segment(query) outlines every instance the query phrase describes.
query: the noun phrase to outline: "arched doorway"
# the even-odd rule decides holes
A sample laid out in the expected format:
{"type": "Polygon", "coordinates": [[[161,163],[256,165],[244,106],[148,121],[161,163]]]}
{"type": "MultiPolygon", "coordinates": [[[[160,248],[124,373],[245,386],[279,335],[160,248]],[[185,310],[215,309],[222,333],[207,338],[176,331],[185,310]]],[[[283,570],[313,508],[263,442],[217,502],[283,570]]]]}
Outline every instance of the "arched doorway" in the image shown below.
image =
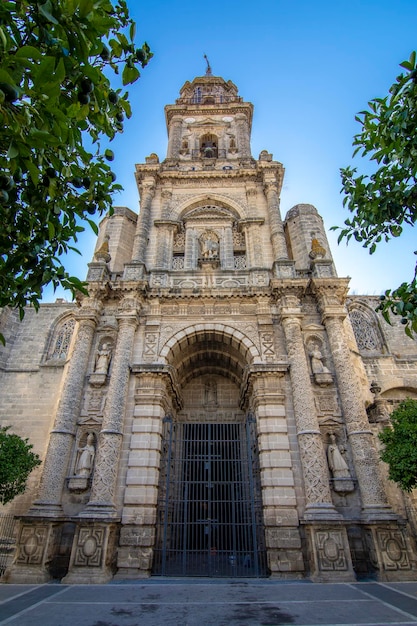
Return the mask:
{"type": "Polygon", "coordinates": [[[183,409],[176,414],[165,417],[161,462],[160,482],[157,513],[157,537],[154,555],[153,574],[167,576],[256,577],[266,575],[266,562],[259,469],[255,418],[239,407],[240,388],[244,369],[248,362],[248,348],[231,335],[211,328],[190,333],[172,347],[167,359],[176,370],[183,400],[183,409]]]}

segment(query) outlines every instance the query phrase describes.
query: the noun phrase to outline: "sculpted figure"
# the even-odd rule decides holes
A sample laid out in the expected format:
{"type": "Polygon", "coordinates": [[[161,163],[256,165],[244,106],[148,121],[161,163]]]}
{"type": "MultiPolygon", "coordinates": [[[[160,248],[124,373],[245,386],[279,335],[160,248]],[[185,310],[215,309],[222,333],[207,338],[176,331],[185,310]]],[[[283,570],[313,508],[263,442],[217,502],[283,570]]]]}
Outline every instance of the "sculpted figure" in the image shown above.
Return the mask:
{"type": "Polygon", "coordinates": [[[330,373],[327,367],[323,366],[323,357],[321,353],[317,344],[314,344],[310,350],[311,366],[313,374],[330,373]]]}
{"type": "Polygon", "coordinates": [[[95,365],[95,373],[107,374],[111,358],[112,353],[110,344],[104,343],[98,351],[96,358],[95,365]]]}
{"type": "Polygon", "coordinates": [[[217,406],[217,386],[215,381],[210,381],[206,383],[205,388],[205,402],[204,402],[206,406],[217,406]]]}
{"type": "Polygon", "coordinates": [[[88,478],[91,474],[93,467],[95,455],[94,439],[94,435],[90,432],[87,437],[87,441],[85,446],[78,449],[78,458],[75,470],[75,474],[78,476],[87,477],[88,478]]]}
{"type": "Polygon", "coordinates": [[[219,245],[212,235],[207,235],[207,237],[202,240],[201,244],[202,248],[201,252],[203,259],[208,259],[217,258],[219,245]]]}
{"type": "Polygon", "coordinates": [[[332,473],[334,478],[351,478],[350,472],[347,464],[341,453],[339,446],[337,444],[335,435],[332,432],[330,435],[330,443],[328,447],[327,454],[329,467],[332,473]]]}

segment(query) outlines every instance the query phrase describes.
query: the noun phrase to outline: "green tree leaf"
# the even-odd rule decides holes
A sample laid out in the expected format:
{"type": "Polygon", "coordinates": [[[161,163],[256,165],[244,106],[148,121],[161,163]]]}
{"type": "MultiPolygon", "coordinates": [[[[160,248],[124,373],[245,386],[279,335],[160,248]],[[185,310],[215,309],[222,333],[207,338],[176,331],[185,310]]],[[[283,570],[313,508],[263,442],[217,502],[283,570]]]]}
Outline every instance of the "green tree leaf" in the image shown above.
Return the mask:
{"type": "MultiPolygon", "coordinates": [[[[417,110],[416,52],[412,52],[408,61],[401,63],[406,72],[399,75],[389,90],[389,95],[382,98],[376,98],[368,103],[368,110],[361,111],[355,118],[361,124],[361,132],[353,138],[354,154],[360,153],[379,164],[374,174],[368,175],[357,174],[356,168],[341,168],[343,204],[353,216],[340,229],[338,243],[345,239],[347,244],[352,236],[373,254],[379,242],[402,236],[404,224],[414,226],[417,220],[417,128],[416,124],[417,110]]],[[[387,320],[390,314],[403,316],[403,305],[410,304],[402,320],[405,332],[411,337],[417,328],[417,296],[416,275],[417,267],[414,263],[411,281],[391,292],[377,308],[387,320]]]]}
{"type": "MultiPolygon", "coordinates": [[[[0,161],[2,201],[0,205],[0,248],[0,307],[10,306],[18,309],[21,318],[28,303],[38,308],[43,288],[49,283],[76,291],[86,289],[81,281],[67,274],[61,256],[73,248],[79,234],[87,223],[97,233],[97,224],[90,218],[92,207],[97,217],[112,210],[113,193],[122,188],[109,177],[110,167],[105,157],[107,145],[121,129],[115,113],[122,108],[128,118],[131,113],[128,94],[111,85],[115,75],[127,69],[127,83],[137,80],[142,64],[136,57],[135,28],[125,0],[69,0],[33,2],[29,0],[5,2],[1,4],[0,48],[0,88],[3,100],[0,104],[2,123],[0,130],[0,161]],[[109,93],[117,91],[117,108],[108,98],[109,93]],[[108,43],[111,39],[117,43],[117,51],[108,52],[108,43]],[[93,143],[95,152],[89,148],[93,143]]],[[[143,44],[146,64],[152,56],[147,44],[143,44]]]]}

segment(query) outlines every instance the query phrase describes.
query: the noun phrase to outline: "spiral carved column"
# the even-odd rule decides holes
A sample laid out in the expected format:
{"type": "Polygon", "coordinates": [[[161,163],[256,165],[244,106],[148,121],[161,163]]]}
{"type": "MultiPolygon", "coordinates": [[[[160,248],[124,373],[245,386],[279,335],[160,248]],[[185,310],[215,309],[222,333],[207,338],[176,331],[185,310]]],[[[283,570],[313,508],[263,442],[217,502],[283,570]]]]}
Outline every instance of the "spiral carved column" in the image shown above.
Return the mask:
{"type": "Polygon", "coordinates": [[[352,450],[354,465],[360,488],[364,515],[385,515],[390,511],[380,473],[378,455],[374,441],[374,436],[369,426],[358,379],[350,362],[350,353],[344,337],[344,331],[341,317],[325,314],[323,320],[327,331],[335,368],[346,427],[352,450]]]}
{"type": "Polygon", "coordinates": [[[287,349],[290,366],[290,374],[296,424],[304,478],[306,502],[306,509],[305,518],[314,519],[318,517],[335,518],[340,517],[333,506],[329,484],[328,468],[323,444],[316,415],[316,410],[305,353],[301,330],[300,314],[294,313],[294,304],[297,309],[299,304],[294,302],[287,312],[284,308],[281,313],[283,326],[287,345],[287,349]]]}
{"type": "Polygon", "coordinates": [[[69,364],[66,378],[60,400],[53,429],[50,434],[50,438],[42,475],[38,497],[30,511],[30,514],[46,516],[53,516],[62,514],[61,498],[68,471],[68,465],[74,438],[76,422],[80,413],[85,378],[88,362],[97,321],[98,302],[92,310],[87,308],[87,302],[77,315],[79,324],[73,352],[69,364]]]}
{"type": "Polygon", "coordinates": [[[107,518],[116,515],[115,497],[118,472],[119,459],[122,441],[125,400],[128,387],[130,372],[129,366],[136,328],[138,323],[136,311],[118,313],[118,319],[119,329],[106,405],[96,458],[90,500],[82,517],[94,517],[101,516],[107,518]]]}

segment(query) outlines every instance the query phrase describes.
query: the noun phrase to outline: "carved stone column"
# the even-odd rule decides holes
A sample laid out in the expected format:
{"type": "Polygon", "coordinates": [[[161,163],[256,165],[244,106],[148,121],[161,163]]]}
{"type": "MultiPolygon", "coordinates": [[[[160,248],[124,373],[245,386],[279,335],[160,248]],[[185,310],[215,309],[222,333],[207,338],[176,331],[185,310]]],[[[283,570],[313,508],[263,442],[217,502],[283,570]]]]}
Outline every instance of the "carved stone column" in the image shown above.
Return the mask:
{"type": "Polygon", "coordinates": [[[306,504],[305,519],[327,518],[340,518],[333,505],[330,491],[327,461],[317,418],[315,404],[301,330],[301,314],[299,298],[295,294],[287,293],[281,299],[281,317],[285,335],[290,366],[290,375],[297,432],[304,478],[306,504]]]}
{"type": "Polygon", "coordinates": [[[164,189],[161,191],[162,205],[162,209],[161,213],[162,219],[169,219],[170,215],[171,204],[172,196],[172,191],[169,189],[164,189]]]}
{"type": "Polygon", "coordinates": [[[195,269],[197,266],[197,262],[198,252],[196,238],[196,233],[193,228],[187,227],[185,233],[185,248],[184,269],[186,270],[195,269]]]}
{"type": "Polygon", "coordinates": [[[320,279],[315,279],[313,283],[322,313],[323,322],[327,332],[337,379],[339,392],[348,436],[351,445],[354,464],[362,500],[363,514],[365,519],[393,517],[393,515],[388,503],[379,470],[379,462],[373,434],[369,426],[359,381],[352,362],[344,331],[343,320],[346,316],[346,311],[344,305],[347,289],[347,285],[345,279],[339,279],[339,283],[336,287],[334,280],[320,279]]]}
{"type": "Polygon", "coordinates": [[[78,329],[56,416],[53,430],[51,431],[38,497],[26,516],[21,519],[17,542],[16,556],[13,564],[7,573],[7,581],[11,583],[31,583],[38,584],[46,582],[51,579],[50,566],[59,548],[64,513],[61,505],[63,491],[68,473],[68,467],[75,434],[76,423],[80,413],[85,376],[101,303],[97,300],[90,298],[83,301],[82,307],[76,314],[78,321],[78,329]]]}
{"type": "Polygon", "coordinates": [[[234,260],[233,239],[233,235],[232,224],[225,226],[224,232],[224,236],[222,250],[222,268],[234,270],[234,260]]]}
{"type": "Polygon", "coordinates": [[[80,516],[85,517],[102,517],[107,519],[117,516],[115,503],[116,487],[120,452],[122,440],[125,404],[130,372],[129,366],[136,328],[138,323],[136,300],[126,299],[119,308],[117,316],[119,328],[107,398],[97,451],[90,500],[86,509],[80,516]]]}
{"type": "Polygon", "coordinates": [[[264,222],[264,218],[250,218],[240,221],[241,228],[245,234],[246,247],[247,267],[248,269],[264,267],[263,259],[262,242],[260,231],[260,227],[264,222]]]}
{"type": "Polygon", "coordinates": [[[181,147],[181,140],[182,118],[181,116],[173,116],[169,128],[169,133],[167,155],[167,159],[175,159],[179,158],[180,151],[181,147]]]}
{"type": "Polygon", "coordinates": [[[172,409],[172,381],[161,365],[160,371],[146,372],[146,366],[133,366],[137,379],[137,387],[135,397],[134,423],[132,429],[131,447],[129,453],[125,495],[118,555],[118,579],[145,577],[150,576],[155,540],[156,510],[158,493],[163,419],[172,409]]]}
{"type": "Polygon", "coordinates": [[[85,378],[95,330],[101,305],[97,300],[87,299],[83,301],[82,307],[76,314],[78,321],[78,330],[66,377],[60,399],[53,429],[50,434],[50,438],[42,475],[38,497],[30,511],[30,515],[53,516],[62,515],[61,497],[68,472],[68,465],[74,439],[76,423],[80,413],[85,378]]]}
{"type": "Polygon", "coordinates": [[[235,116],[237,130],[238,144],[238,149],[242,157],[251,158],[250,138],[250,134],[248,120],[244,113],[240,113],[235,116]]]}
{"type": "Polygon", "coordinates": [[[158,227],[158,240],[155,269],[161,269],[168,270],[172,268],[173,247],[174,235],[178,228],[178,222],[166,220],[155,220],[154,224],[158,227]]]}
{"type": "Polygon", "coordinates": [[[273,250],[273,254],[274,262],[281,260],[288,260],[288,254],[282,220],[280,213],[280,205],[278,183],[271,181],[265,181],[265,192],[267,200],[268,212],[270,227],[271,239],[273,250]]]}
{"type": "Polygon", "coordinates": [[[298,577],[305,569],[303,559],[292,464],[288,431],[288,423],[282,386],[283,377],[288,365],[282,364],[279,371],[252,373],[250,377],[249,388],[251,392],[251,406],[256,416],[262,495],[268,564],[272,577],[298,577]]]}
{"type": "Polygon", "coordinates": [[[139,263],[145,266],[145,257],[148,241],[151,223],[151,209],[152,201],[155,191],[154,179],[143,181],[139,188],[140,194],[140,212],[138,218],[132,253],[132,262],[139,263]]]}

